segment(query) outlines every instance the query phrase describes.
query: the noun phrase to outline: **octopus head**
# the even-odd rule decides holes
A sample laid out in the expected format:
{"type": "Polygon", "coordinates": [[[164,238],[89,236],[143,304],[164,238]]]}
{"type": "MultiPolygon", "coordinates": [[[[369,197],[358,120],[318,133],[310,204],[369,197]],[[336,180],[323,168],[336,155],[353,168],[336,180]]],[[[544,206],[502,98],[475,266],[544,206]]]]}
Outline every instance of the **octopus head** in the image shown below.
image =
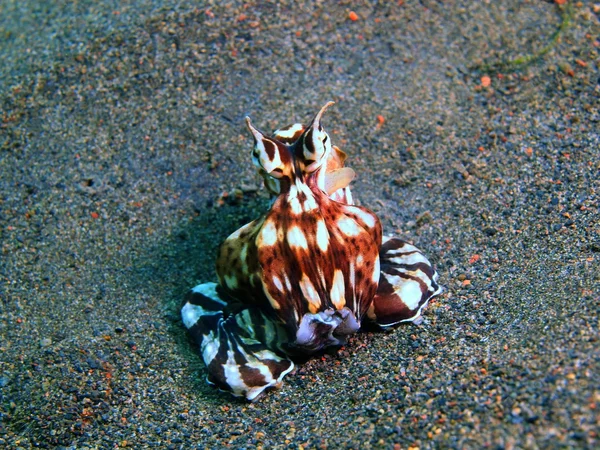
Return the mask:
{"type": "Polygon", "coordinates": [[[324,129],[321,123],[322,116],[326,109],[335,102],[328,102],[316,115],[307,128],[300,124],[295,124],[275,132],[272,136],[268,136],[253,126],[250,118],[246,116],[246,123],[254,139],[254,147],[252,153],[252,160],[265,180],[265,184],[270,192],[275,195],[281,194],[283,189],[287,190],[295,178],[305,179],[312,174],[318,173],[319,169],[329,166],[328,162],[333,151],[335,160],[339,160],[339,150],[333,150],[329,136],[324,129]]]}

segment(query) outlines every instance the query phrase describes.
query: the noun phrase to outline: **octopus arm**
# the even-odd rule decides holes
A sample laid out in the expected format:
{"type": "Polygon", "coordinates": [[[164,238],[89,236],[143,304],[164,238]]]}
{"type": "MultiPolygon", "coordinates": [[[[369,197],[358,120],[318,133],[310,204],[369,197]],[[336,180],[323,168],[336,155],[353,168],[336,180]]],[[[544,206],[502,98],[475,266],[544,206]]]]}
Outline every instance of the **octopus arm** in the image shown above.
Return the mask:
{"type": "Polygon", "coordinates": [[[411,322],[420,323],[422,319],[422,312],[432,298],[442,293],[443,289],[438,283],[438,274],[424,254],[416,247],[398,238],[386,238],[380,250],[381,271],[378,289],[367,315],[369,319],[384,328],[404,322],[411,322]]]}
{"type": "Polygon", "coordinates": [[[189,292],[182,308],[182,318],[191,335],[199,345],[201,354],[208,370],[207,380],[222,390],[231,392],[234,396],[243,397],[252,401],[268,388],[281,386],[283,377],[293,370],[295,364],[281,353],[281,347],[286,341],[286,333],[276,324],[272,322],[256,308],[247,308],[234,314],[226,314],[227,299],[221,297],[215,283],[205,283],[194,288],[189,292]]]}

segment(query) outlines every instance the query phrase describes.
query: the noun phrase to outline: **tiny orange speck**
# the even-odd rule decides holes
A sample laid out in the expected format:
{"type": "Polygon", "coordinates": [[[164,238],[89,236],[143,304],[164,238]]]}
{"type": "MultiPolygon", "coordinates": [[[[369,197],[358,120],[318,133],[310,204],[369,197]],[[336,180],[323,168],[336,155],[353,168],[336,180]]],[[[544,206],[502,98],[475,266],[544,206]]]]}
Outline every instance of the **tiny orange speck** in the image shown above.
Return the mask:
{"type": "Polygon", "coordinates": [[[351,21],[357,21],[358,19],[358,15],[353,11],[351,11],[348,16],[351,21]]]}
{"type": "Polygon", "coordinates": [[[469,259],[469,263],[472,264],[480,260],[480,255],[476,254],[475,254],[469,259]]]}
{"type": "Polygon", "coordinates": [[[93,219],[97,219],[99,218],[99,214],[96,212],[91,212],[91,216],[93,219]]]}
{"type": "Polygon", "coordinates": [[[377,120],[379,124],[383,124],[385,121],[385,119],[383,115],[378,115],[377,118],[377,120]]]}
{"type": "Polygon", "coordinates": [[[485,76],[481,77],[481,85],[484,87],[489,87],[491,84],[491,78],[488,76],[485,76]]]}

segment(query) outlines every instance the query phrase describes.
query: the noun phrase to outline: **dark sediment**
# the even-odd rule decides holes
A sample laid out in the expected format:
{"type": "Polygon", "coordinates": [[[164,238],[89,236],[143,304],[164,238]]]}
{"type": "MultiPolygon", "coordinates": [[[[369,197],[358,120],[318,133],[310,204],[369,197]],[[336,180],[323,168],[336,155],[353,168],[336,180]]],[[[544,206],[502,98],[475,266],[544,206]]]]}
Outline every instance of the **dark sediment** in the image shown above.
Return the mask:
{"type": "Polygon", "coordinates": [[[64,2],[59,6],[39,6],[37,2],[4,1],[0,7],[0,297],[0,445],[12,448],[48,447],[217,448],[416,448],[591,448],[598,445],[600,386],[599,316],[600,294],[599,6],[571,1],[570,23],[550,52],[527,66],[506,65],[485,73],[482,66],[535,53],[552,39],[566,11],[551,2],[399,2],[376,6],[366,2],[338,6],[312,3],[260,6],[235,2],[199,7],[168,1],[141,0],[132,2],[64,2]],[[428,308],[424,325],[400,327],[391,332],[357,334],[344,349],[302,365],[281,388],[254,404],[239,402],[206,386],[204,369],[179,320],[178,307],[185,291],[199,281],[212,281],[216,247],[227,234],[264,211],[268,202],[249,160],[251,140],[242,123],[246,113],[264,130],[306,120],[328,100],[337,101],[323,121],[334,142],[349,154],[348,164],[358,172],[353,194],[381,216],[385,232],[412,240],[436,263],[447,292],[428,308]],[[359,19],[349,20],[350,7],[359,19]]]}

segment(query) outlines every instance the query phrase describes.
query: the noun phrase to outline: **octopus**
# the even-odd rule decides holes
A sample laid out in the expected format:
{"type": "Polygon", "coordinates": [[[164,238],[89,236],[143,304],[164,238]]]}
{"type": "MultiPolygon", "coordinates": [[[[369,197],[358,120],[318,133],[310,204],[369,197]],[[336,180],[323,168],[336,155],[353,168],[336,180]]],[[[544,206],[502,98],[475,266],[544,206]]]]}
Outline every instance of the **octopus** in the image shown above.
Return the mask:
{"type": "Polygon", "coordinates": [[[294,124],[268,135],[255,128],[247,116],[246,124],[254,140],[252,160],[272,197],[271,206],[265,214],[232,233],[220,246],[216,264],[218,281],[197,285],[186,294],[181,312],[183,323],[197,344],[208,371],[207,382],[238,397],[254,401],[267,389],[281,386],[283,378],[294,369],[294,361],[346,343],[348,336],[369,325],[385,329],[404,322],[422,323],[422,313],[430,300],[441,293],[437,272],[424,254],[416,246],[396,237],[383,237],[381,221],[372,211],[354,203],[349,185],[356,175],[353,170],[345,166],[346,154],[332,143],[322,124],[322,115],[334,102],[328,102],[308,125],[294,124]]]}

